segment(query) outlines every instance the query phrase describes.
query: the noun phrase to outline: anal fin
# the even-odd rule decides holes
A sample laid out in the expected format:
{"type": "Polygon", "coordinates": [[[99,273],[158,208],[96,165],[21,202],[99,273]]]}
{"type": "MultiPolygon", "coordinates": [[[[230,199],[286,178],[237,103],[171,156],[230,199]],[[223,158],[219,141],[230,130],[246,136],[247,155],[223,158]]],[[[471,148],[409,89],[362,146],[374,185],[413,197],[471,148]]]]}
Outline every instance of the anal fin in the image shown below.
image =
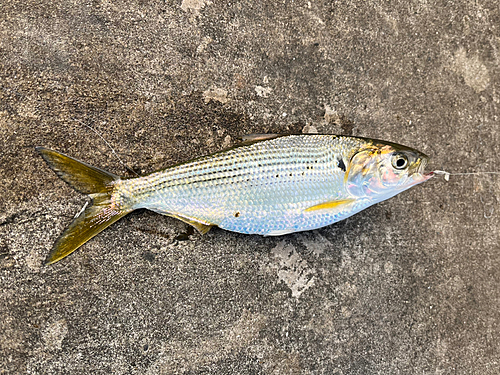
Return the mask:
{"type": "Polygon", "coordinates": [[[202,222],[196,219],[179,215],[177,214],[170,213],[166,213],[165,215],[173,217],[182,221],[192,226],[200,232],[200,234],[206,234],[211,228],[211,227],[215,225],[207,222],[202,222]]]}

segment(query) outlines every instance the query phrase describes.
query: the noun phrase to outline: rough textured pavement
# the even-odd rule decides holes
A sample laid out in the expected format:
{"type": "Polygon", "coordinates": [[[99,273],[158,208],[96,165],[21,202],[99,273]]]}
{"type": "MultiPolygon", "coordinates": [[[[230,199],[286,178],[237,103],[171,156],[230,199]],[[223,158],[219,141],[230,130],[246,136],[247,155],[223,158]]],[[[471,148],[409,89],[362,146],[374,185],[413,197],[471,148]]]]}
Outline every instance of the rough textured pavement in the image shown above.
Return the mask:
{"type": "Polygon", "coordinates": [[[41,264],[56,239],[87,200],[56,178],[33,149],[41,144],[124,176],[132,176],[96,132],[102,135],[128,167],[142,174],[233,145],[240,134],[273,132],[284,133],[313,132],[367,136],[407,144],[432,156],[431,168],[459,172],[500,170],[500,8],[497,1],[221,1],[215,0],[137,1],[4,1],[0,5],[0,301],[0,373],[69,374],[500,374],[500,176],[452,176],[449,182],[439,177],[331,227],[277,238],[241,235],[216,229],[204,236],[192,233],[183,222],[144,211],[128,215],[66,259],[50,267],[41,264]]]}

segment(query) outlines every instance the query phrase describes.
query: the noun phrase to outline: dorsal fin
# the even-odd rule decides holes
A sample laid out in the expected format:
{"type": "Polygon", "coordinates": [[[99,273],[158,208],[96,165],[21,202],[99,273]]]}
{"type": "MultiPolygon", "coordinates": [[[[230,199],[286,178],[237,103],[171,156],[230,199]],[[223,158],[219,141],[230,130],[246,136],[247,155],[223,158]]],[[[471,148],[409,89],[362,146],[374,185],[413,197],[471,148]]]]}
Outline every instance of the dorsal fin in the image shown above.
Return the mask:
{"type": "Polygon", "coordinates": [[[283,136],[282,134],[247,134],[249,135],[244,135],[240,138],[241,140],[240,145],[250,145],[261,141],[268,140],[283,136]]]}

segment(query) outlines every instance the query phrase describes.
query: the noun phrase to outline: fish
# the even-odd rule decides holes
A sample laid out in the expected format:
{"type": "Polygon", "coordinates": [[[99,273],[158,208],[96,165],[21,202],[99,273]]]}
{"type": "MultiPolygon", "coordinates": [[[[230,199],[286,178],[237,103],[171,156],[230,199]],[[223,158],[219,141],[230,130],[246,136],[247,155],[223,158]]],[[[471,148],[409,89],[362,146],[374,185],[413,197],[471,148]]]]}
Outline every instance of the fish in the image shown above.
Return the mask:
{"type": "Polygon", "coordinates": [[[390,198],[429,179],[433,175],[424,171],[429,159],[426,155],[412,148],[393,143],[367,138],[336,135],[303,134],[299,135],[257,134],[243,137],[242,142],[231,148],[182,163],[140,177],[124,178],[47,148],[36,146],[36,150],[58,176],[77,191],[91,197],[91,203],[74,220],[56,241],[45,262],[51,264],[63,259],[106,228],[132,211],[143,208],[181,220],[204,234],[214,226],[237,233],[277,236],[324,227],[345,219],[372,205],[390,198]]]}

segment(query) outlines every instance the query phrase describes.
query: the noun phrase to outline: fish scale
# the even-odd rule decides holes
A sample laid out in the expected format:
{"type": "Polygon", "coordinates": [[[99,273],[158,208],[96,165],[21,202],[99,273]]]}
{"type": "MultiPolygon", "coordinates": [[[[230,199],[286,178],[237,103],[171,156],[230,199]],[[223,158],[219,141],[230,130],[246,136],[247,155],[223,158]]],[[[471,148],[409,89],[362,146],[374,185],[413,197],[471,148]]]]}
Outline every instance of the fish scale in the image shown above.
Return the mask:
{"type": "Polygon", "coordinates": [[[339,157],[347,159],[352,149],[361,144],[362,140],[328,135],[301,135],[277,138],[237,148],[183,164],[137,179],[123,181],[129,194],[135,196],[136,204],[133,208],[147,208],[163,214],[172,214],[241,233],[271,235],[289,231],[307,230],[331,224],[344,216],[341,212],[330,214],[322,212],[306,213],[303,209],[325,201],[344,198],[348,195],[344,187],[344,171],[337,166],[339,157]]]}
{"type": "Polygon", "coordinates": [[[428,158],[414,149],[392,143],[363,138],[329,135],[256,135],[247,137],[247,142],[235,148],[192,160],[142,177],[125,179],[52,150],[41,147],[36,149],[58,176],[77,190],[92,197],[92,202],[70,225],[56,242],[46,261],[50,264],[62,259],[117,220],[138,208],[145,208],[180,219],[205,233],[214,225],[235,232],[266,235],[279,235],[323,227],[348,217],[371,205],[391,197],[430,178],[432,174],[422,175],[428,158]]]}

